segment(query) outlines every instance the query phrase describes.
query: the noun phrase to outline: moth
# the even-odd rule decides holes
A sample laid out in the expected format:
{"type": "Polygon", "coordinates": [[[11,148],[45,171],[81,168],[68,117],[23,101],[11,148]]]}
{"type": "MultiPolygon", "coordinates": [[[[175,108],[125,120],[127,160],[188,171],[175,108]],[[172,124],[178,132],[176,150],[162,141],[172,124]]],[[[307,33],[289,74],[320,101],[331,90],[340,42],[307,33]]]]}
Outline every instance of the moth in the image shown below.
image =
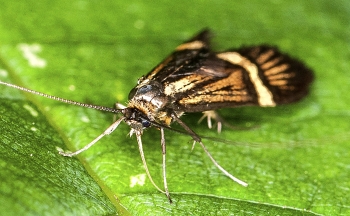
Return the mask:
{"type": "Polygon", "coordinates": [[[170,196],[167,184],[166,171],[166,147],[164,129],[170,129],[171,123],[177,122],[194,141],[193,146],[197,143],[201,146],[216,167],[232,180],[242,185],[247,186],[245,182],[235,177],[223,168],[211,155],[203,143],[201,137],[184,123],[180,118],[184,113],[199,112],[204,112],[204,116],[208,118],[208,123],[210,127],[212,118],[218,122],[219,127],[221,123],[221,118],[214,110],[230,107],[249,106],[273,107],[279,104],[285,104],[298,101],[308,93],[309,87],[313,79],[313,73],[309,68],[299,61],[280,52],[277,48],[265,45],[246,47],[219,52],[213,52],[210,48],[210,30],[203,30],[192,38],[178,46],[175,51],[146,75],[140,78],[136,86],[129,93],[127,106],[117,103],[116,108],[112,108],[82,103],[57,97],[0,81],[0,84],[66,103],[118,114],[120,117],[101,134],[91,142],[81,149],[74,152],[58,152],[62,155],[71,157],[88,149],[104,136],[113,132],[123,120],[131,127],[130,136],[135,134],[144,168],[152,184],[172,202],[170,196]],[[154,182],[148,169],[144,154],[141,136],[144,130],[152,126],[158,128],[161,134],[162,162],[164,189],[160,189],[154,182]]]}

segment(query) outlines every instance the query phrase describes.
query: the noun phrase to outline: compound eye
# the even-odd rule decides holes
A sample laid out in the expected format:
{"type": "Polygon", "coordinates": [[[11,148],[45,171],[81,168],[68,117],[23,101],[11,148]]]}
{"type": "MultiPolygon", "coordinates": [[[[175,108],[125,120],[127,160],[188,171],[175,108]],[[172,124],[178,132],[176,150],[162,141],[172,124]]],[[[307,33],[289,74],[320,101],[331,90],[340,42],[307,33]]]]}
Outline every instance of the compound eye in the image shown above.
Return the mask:
{"type": "Polygon", "coordinates": [[[147,120],[142,120],[142,126],[145,128],[147,128],[151,126],[151,122],[147,120]]]}
{"type": "Polygon", "coordinates": [[[129,92],[128,99],[130,100],[134,97],[137,91],[137,90],[138,89],[134,88],[129,92]]]}

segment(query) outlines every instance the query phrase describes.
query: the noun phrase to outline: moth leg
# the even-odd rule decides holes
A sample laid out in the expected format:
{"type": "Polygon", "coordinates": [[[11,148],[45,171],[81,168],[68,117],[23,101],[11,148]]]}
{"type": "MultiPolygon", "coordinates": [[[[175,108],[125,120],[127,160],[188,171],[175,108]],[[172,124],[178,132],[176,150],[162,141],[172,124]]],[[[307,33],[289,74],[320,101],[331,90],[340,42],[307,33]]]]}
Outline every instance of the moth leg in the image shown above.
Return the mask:
{"type": "Polygon", "coordinates": [[[205,152],[211,160],[216,167],[221,171],[228,177],[232,180],[245,187],[249,186],[248,185],[247,183],[235,177],[227,171],[221,166],[218,163],[212,156],[206,148],[202,142],[199,142],[199,143],[202,147],[205,152]]]}
{"type": "Polygon", "coordinates": [[[168,195],[165,191],[161,190],[155,183],[149,171],[145,157],[143,150],[143,146],[141,137],[142,131],[140,130],[135,130],[130,133],[130,134],[135,133],[137,140],[138,145],[140,154],[144,168],[149,179],[155,188],[162,193],[164,193],[168,195]]]}
{"type": "Polygon", "coordinates": [[[224,123],[226,124],[223,119],[216,111],[212,110],[208,111],[205,111],[203,112],[203,116],[199,119],[198,123],[199,123],[206,118],[207,118],[208,129],[209,128],[211,129],[213,125],[212,124],[212,119],[216,121],[218,133],[220,133],[222,129],[222,124],[224,123]]]}
{"type": "Polygon", "coordinates": [[[204,144],[203,144],[199,135],[197,134],[191,129],[181,120],[173,113],[172,115],[171,115],[173,119],[181,125],[189,134],[193,138],[194,142],[192,147],[192,149],[197,142],[201,145],[201,146],[209,158],[210,158],[214,165],[228,177],[232,180],[243,186],[247,186],[249,185],[245,182],[235,177],[223,168],[212,156],[206,148],[204,144]]]}
{"type": "Polygon", "coordinates": [[[161,134],[161,141],[162,151],[163,159],[162,163],[163,167],[162,166],[163,172],[163,178],[165,193],[170,203],[172,203],[172,201],[169,192],[167,184],[166,171],[166,146],[165,141],[164,128],[160,128],[161,134]]]}
{"type": "Polygon", "coordinates": [[[122,117],[116,121],[111,125],[101,134],[96,138],[88,144],[82,148],[74,152],[64,152],[63,150],[59,150],[59,154],[70,157],[77,155],[82,152],[88,149],[97,142],[103,137],[106,135],[108,135],[114,131],[124,119],[124,117],[122,117]]]}
{"type": "Polygon", "coordinates": [[[216,121],[218,133],[219,133],[222,131],[222,127],[223,125],[234,130],[248,130],[253,129],[259,127],[257,126],[235,126],[229,123],[222,118],[216,111],[212,110],[208,111],[205,111],[203,112],[203,116],[199,119],[198,123],[199,123],[205,119],[203,118],[207,118],[207,120],[208,128],[212,129],[212,119],[216,121]]]}

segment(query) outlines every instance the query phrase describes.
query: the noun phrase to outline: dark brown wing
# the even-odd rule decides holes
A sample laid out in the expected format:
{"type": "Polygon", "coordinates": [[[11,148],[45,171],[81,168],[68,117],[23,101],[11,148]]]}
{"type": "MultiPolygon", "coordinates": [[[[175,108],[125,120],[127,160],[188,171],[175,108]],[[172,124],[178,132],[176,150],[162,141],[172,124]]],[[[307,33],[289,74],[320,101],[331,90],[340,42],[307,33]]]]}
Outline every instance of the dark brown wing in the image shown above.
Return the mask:
{"type": "Polygon", "coordinates": [[[281,53],[276,48],[265,46],[258,46],[226,51],[221,53],[215,53],[210,50],[209,43],[209,31],[203,31],[193,38],[177,47],[175,51],[164,61],[142,79],[140,83],[147,83],[154,81],[161,84],[163,93],[171,98],[172,103],[171,107],[175,110],[186,112],[196,112],[209,110],[213,110],[225,107],[233,107],[246,105],[275,106],[276,104],[289,103],[298,100],[302,97],[307,94],[309,84],[312,80],[312,72],[300,62],[281,53]]]}
{"type": "Polygon", "coordinates": [[[256,65],[259,70],[259,77],[264,85],[268,88],[271,93],[276,104],[283,104],[298,101],[308,93],[309,86],[313,79],[313,73],[309,68],[299,61],[290,57],[287,55],[280,52],[277,48],[264,45],[265,46],[248,47],[237,50],[237,52],[246,57],[251,63],[256,65]]]}
{"type": "Polygon", "coordinates": [[[211,53],[205,60],[201,62],[199,67],[192,71],[183,70],[178,73],[174,74],[174,77],[164,80],[164,93],[174,98],[175,104],[174,109],[182,110],[185,112],[197,112],[209,110],[213,110],[225,107],[232,107],[246,105],[258,105],[256,90],[244,68],[239,65],[231,63],[219,58],[215,53],[211,53]]]}
{"type": "MultiPolygon", "coordinates": [[[[201,62],[206,59],[210,52],[210,48],[209,41],[210,34],[208,30],[203,30],[197,35],[177,47],[174,52],[161,63],[139,81],[146,83],[151,80],[155,80],[162,83],[171,78],[178,76],[180,72],[186,71],[193,72],[201,67],[201,62]]],[[[180,75],[186,76],[186,74],[182,74],[180,75]]]]}

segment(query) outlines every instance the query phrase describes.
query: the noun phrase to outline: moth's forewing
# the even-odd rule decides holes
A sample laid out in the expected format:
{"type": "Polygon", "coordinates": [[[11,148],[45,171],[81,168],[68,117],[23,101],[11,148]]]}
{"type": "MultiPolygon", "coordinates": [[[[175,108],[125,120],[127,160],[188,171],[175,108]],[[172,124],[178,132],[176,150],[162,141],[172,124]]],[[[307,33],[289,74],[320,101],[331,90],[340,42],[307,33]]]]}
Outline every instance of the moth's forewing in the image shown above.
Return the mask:
{"type": "Polygon", "coordinates": [[[198,112],[217,109],[227,107],[234,107],[246,105],[273,106],[279,104],[290,103],[300,99],[308,93],[308,89],[313,77],[312,71],[299,61],[288,56],[280,52],[277,48],[269,46],[259,46],[249,47],[217,53],[211,51],[209,44],[209,33],[206,29],[191,39],[178,46],[173,53],[143,78],[140,82],[140,86],[153,81],[161,84],[163,93],[171,98],[170,108],[178,112],[198,112]]]}

